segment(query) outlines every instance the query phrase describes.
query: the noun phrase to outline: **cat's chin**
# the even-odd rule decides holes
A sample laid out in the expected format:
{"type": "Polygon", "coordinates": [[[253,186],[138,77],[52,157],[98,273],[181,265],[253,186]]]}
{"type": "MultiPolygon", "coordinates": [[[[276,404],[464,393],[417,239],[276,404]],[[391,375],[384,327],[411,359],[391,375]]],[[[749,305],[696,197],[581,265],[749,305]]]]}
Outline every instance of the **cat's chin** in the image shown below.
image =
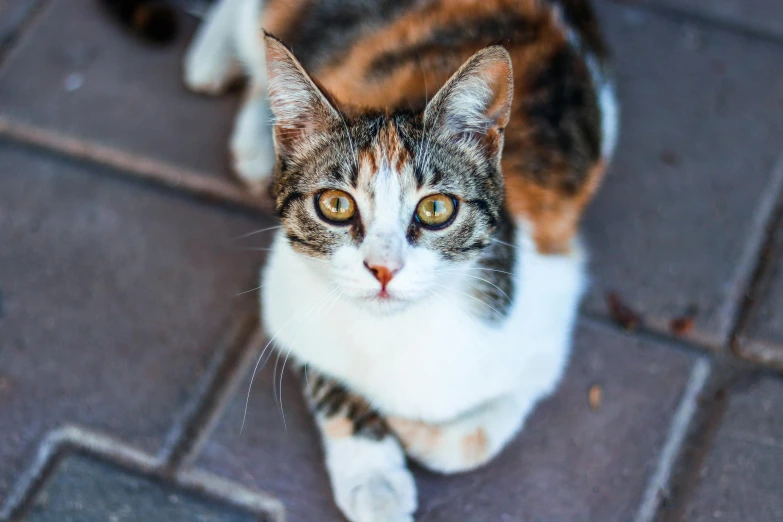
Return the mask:
{"type": "Polygon", "coordinates": [[[393,314],[402,311],[411,305],[411,301],[406,299],[401,298],[392,294],[383,294],[377,293],[375,294],[362,296],[354,298],[355,303],[362,309],[381,315],[393,314]]]}

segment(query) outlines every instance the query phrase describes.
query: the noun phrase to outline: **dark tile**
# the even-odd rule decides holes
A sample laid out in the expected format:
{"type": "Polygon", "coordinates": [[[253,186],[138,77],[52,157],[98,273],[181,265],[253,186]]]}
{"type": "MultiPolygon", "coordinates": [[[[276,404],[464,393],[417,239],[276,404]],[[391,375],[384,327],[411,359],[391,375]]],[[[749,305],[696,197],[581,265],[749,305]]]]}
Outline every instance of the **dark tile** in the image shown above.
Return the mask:
{"type": "Polygon", "coordinates": [[[690,522],[722,521],[767,522],[783,520],[783,426],[783,381],[768,379],[749,389],[735,393],[730,399],[729,406],[720,429],[701,470],[702,480],[684,519],[690,522]]]}
{"type": "Polygon", "coordinates": [[[240,308],[255,306],[250,293],[246,302],[234,295],[254,286],[262,255],[239,250],[228,238],[269,225],[268,221],[203,206],[189,199],[47,158],[0,144],[0,290],[2,305],[0,324],[0,497],[4,496],[23,467],[29,464],[44,433],[62,424],[75,423],[107,432],[149,452],[158,450],[178,411],[197,384],[211,356],[240,308]]]}
{"type": "Polygon", "coordinates": [[[663,5],[696,13],[708,17],[726,21],[730,23],[743,25],[758,31],[765,32],[779,36],[783,36],[783,4],[778,0],[636,0],[642,3],[663,5]]]}
{"type": "Polygon", "coordinates": [[[84,456],[72,455],[60,462],[50,478],[35,498],[27,514],[22,517],[22,522],[257,522],[258,518],[233,507],[217,503],[159,482],[84,456]]]}
{"type": "Polygon", "coordinates": [[[780,171],[775,172],[783,124],[783,48],[730,32],[678,23],[636,8],[612,3],[601,3],[599,11],[610,43],[615,52],[622,120],[616,160],[586,218],[585,230],[592,257],[593,284],[586,306],[591,313],[607,314],[606,292],[617,291],[628,304],[639,311],[649,326],[668,333],[671,320],[695,308],[695,326],[688,334],[696,341],[717,346],[725,341],[751,274],[780,171]]]}
{"type": "Polygon", "coordinates": [[[778,226],[773,231],[773,237],[768,249],[763,253],[762,261],[765,265],[758,284],[747,323],[738,337],[738,348],[741,355],[755,361],[774,365],[783,370],[783,226],[778,226]]]}
{"type": "MultiPolygon", "coordinates": [[[[599,326],[580,327],[574,356],[561,389],[534,412],[521,436],[495,461],[485,469],[460,476],[442,477],[423,472],[417,472],[421,506],[416,521],[574,521],[632,520],[646,488],[689,375],[693,359],[673,349],[642,343],[599,326]],[[603,387],[602,402],[595,413],[589,408],[588,391],[593,384],[603,387]]],[[[282,386],[285,423],[272,391],[275,360],[273,356],[254,381],[244,430],[240,432],[245,403],[246,381],[205,448],[197,465],[277,496],[285,504],[290,521],[342,521],[333,503],[317,435],[302,400],[294,375],[286,375],[282,386]]]]}
{"type": "Polygon", "coordinates": [[[185,28],[175,45],[163,48],[148,45],[129,34],[101,9],[100,2],[89,0],[51,0],[46,10],[26,32],[9,57],[0,74],[0,113],[6,117],[122,149],[206,174],[227,177],[228,157],[227,145],[235,109],[235,98],[208,98],[189,93],[181,83],[181,59],[196,20],[182,15],[185,28]]]}
{"type": "Polygon", "coordinates": [[[5,50],[4,47],[10,43],[22,27],[24,23],[35,10],[42,2],[42,0],[6,0],[0,7],[0,57],[5,50]]]}

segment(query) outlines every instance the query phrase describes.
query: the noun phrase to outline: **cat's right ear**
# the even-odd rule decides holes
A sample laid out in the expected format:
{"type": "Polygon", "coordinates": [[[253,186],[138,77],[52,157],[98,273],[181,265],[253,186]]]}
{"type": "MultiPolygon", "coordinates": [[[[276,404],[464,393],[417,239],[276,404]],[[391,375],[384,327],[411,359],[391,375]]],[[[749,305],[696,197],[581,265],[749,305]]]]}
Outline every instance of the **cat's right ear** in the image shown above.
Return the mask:
{"type": "Polygon", "coordinates": [[[289,156],[312,140],[326,133],[341,121],[339,112],[286,46],[276,38],[265,33],[266,60],[268,76],[268,88],[270,105],[274,118],[274,136],[277,153],[284,156],[289,156]]]}

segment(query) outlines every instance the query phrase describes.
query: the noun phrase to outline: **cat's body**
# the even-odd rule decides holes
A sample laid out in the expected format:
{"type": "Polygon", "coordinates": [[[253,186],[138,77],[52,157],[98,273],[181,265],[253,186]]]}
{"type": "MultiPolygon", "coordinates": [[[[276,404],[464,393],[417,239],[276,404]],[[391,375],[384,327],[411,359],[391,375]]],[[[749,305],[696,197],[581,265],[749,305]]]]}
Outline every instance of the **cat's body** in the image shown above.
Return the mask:
{"type": "Polygon", "coordinates": [[[237,171],[251,186],[265,181],[273,169],[272,192],[282,223],[262,278],[264,323],[274,344],[301,369],[307,397],[318,421],[337,504],[352,522],[409,521],[415,508],[415,487],[404,461],[405,453],[437,472],[468,471],[490,460],[515,434],[537,402],[555,389],[567,362],[572,328],[584,284],[583,257],[576,235],[577,222],[599,183],[615,141],[616,110],[602,44],[589,5],[583,0],[380,0],[376,1],[300,0],[224,0],[215,7],[186,59],[185,80],[194,90],[218,92],[244,70],[252,79],[231,143],[237,171]],[[282,44],[261,32],[261,27],[287,41],[304,68],[282,44]]]}

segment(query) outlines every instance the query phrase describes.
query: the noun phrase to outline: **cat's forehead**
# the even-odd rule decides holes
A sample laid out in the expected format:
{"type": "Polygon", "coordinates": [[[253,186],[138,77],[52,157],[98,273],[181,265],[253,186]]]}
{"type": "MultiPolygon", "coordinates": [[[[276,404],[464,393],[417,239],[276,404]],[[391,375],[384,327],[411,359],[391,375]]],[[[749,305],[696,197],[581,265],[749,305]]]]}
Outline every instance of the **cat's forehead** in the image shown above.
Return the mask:
{"type": "Polygon", "coordinates": [[[395,184],[405,191],[416,188],[415,177],[415,152],[393,120],[386,120],[377,129],[372,139],[367,141],[361,149],[357,151],[357,188],[374,195],[380,188],[395,184]]]}

